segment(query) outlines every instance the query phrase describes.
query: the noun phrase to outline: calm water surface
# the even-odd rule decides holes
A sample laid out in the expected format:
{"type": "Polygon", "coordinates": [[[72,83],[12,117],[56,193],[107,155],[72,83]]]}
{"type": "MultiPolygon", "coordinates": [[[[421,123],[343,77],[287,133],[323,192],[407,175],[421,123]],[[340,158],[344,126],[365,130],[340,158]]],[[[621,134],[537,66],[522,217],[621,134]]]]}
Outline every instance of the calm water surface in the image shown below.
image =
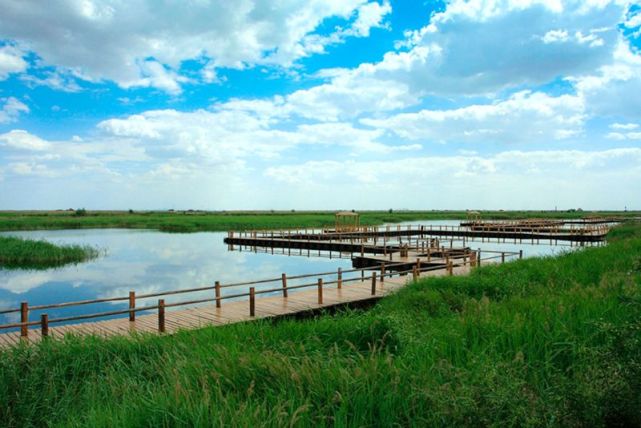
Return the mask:
{"type": "MultiPolygon", "coordinates": [[[[212,285],[216,280],[229,283],[279,277],[283,271],[289,275],[333,271],[339,267],[351,269],[351,260],[322,257],[291,256],[247,251],[229,251],[223,240],[227,234],[208,232],[185,234],[173,234],[147,230],[111,229],[3,232],[2,234],[45,240],[61,244],[75,244],[90,245],[104,250],[104,255],[93,261],[59,268],[37,271],[13,270],[0,270],[0,308],[17,307],[22,300],[32,305],[108,297],[126,296],[131,289],[139,294],[212,285]]],[[[525,257],[556,254],[572,249],[567,246],[486,243],[478,241],[467,241],[466,246],[485,250],[516,251],[523,249],[525,257]]],[[[50,318],[54,317],[113,310],[126,307],[121,303],[106,303],[47,311],[50,318]]],[[[168,302],[206,297],[214,291],[167,297],[168,302]]],[[[425,224],[458,225],[458,221],[405,222],[405,224],[425,224]]],[[[0,315],[0,322],[14,321],[17,315],[0,315]]],[[[248,291],[244,289],[225,289],[223,294],[248,291]]],[[[273,288],[279,284],[269,284],[261,287],[273,288]]],[[[462,242],[455,241],[453,246],[461,246],[462,242]]],[[[34,312],[31,319],[37,319],[38,313],[34,312]]]]}

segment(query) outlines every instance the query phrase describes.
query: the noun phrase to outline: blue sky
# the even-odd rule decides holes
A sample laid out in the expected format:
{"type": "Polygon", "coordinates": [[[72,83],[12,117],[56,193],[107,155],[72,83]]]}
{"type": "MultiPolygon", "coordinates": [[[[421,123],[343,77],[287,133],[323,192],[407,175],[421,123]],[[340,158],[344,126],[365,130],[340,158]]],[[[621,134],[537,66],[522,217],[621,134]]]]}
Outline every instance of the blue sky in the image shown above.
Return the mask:
{"type": "Polygon", "coordinates": [[[256,0],[187,2],[60,0],[54,1],[0,0],[0,205],[0,209],[55,209],[85,207],[89,209],[445,209],[568,209],[641,209],[641,8],[638,1],[598,0],[523,0],[379,1],[359,0],[269,2],[256,0]]]}

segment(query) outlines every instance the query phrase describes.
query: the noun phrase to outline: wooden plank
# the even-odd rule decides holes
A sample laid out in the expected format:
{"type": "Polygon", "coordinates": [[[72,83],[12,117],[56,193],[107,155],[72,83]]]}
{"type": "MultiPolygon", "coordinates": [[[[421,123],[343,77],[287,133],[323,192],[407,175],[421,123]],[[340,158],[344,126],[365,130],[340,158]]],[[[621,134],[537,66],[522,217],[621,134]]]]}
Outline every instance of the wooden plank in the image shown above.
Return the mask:
{"type": "MultiPolygon", "coordinates": [[[[412,276],[386,277],[384,282],[377,281],[376,295],[371,295],[371,279],[345,282],[345,277],[341,289],[332,284],[323,287],[323,303],[318,305],[318,290],[315,286],[304,289],[289,289],[286,298],[281,295],[272,295],[256,298],[256,319],[286,315],[353,302],[378,298],[393,292],[405,286],[412,276]]],[[[224,301],[221,308],[216,308],[215,304],[166,312],[166,332],[171,333],[178,331],[241,322],[249,320],[249,304],[247,300],[224,301]]],[[[50,328],[51,339],[60,339],[69,334],[82,336],[91,335],[102,337],[143,333],[158,333],[158,315],[154,313],[136,316],[136,321],[130,321],[126,318],[122,318],[65,325],[50,328]]],[[[15,346],[20,340],[19,332],[0,333],[0,347],[15,346]]],[[[420,272],[420,277],[440,276],[446,273],[445,268],[437,270],[420,272]]],[[[29,331],[29,342],[36,343],[40,340],[39,330],[33,329],[29,331]]],[[[454,266],[455,275],[470,273],[470,266],[454,266]]],[[[408,260],[416,260],[415,254],[410,254],[408,260]]],[[[432,257],[432,262],[438,261],[440,257],[432,257]]],[[[387,262],[388,258],[381,256],[380,260],[387,262]]]]}

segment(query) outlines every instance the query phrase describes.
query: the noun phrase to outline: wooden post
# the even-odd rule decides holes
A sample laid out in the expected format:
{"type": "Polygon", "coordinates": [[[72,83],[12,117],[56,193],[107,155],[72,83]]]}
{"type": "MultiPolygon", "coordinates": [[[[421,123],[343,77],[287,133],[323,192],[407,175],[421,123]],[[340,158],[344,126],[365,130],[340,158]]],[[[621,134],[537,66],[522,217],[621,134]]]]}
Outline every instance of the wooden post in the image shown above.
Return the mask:
{"type": "Polygon", "coordinates": [[[418,272],[416,264],[415,266],[414,264],[412,273],[413,275],[413,281],[416,282],[418,278],[418,272]]]}
{"type": "Polygon", "coordinates": [[[250,317],[255,317],[255,287],[250,287],[249,290],[249,307],[250,317]]]}
{"type": "Polygon", "coordinates": [[[318,288],[318,304],[321,305],[323,304],[323,280],[322,278],[318,278],[317,284],[318,288]]]}
{"type": "Polygon", "coordinates": [[[501,255],[501,263],[505,263],[505,252],[502,252],[501,255]]]}
{"type": "Polygon", "coordinates": [[[286,298],[288,297],[287,282],[287,278],[286,273],[282,273],[281,279],[282,279],[283,297],[286,298]]]}
{"type": "Polygon", "coordinates": [[[371,295],[375,295],[376,293],[376,283],[377,273],[375,272],[374,271],[372,275],[371,288],[371,295]]]}
{"type": "Polygon", "coordinates": [[[381,269],[380,278],[381,286],[384,282],[385,270],[385,263],[383,263],[381,265],[381,269]]]}
{"type": "Polygon", "coordinates": [[[452,276],[453,274],[453,263],[452,261],[448,261],[448,272],[449,276],[452,276]]]}
{"type": "Polygon", "coordinates": [[[220,283],[219,281],[215,281],[215,290],[216,304],[216,308],[221,308],[221,290],[220,283]]]}
{"type": "Polygon", "coordinates": [[[42,337],[47,337],[49,334],[48,315],[46,314],[42,314],[41,317],[41,333],[42,337]]]}
{"type": "Polygon", "coordinates": [[[477,266],[480,267],[481,265],[481,250],[479,247],[477,254],[477,266]]]}
{"type": "Polygon", "coordinates": [[[136,316],[136,312],[134,310],[136,306],[136,302],[135,291],[130,291],[129,294],[129,310],[130,308],[129,317],[129,321],[131,322],[135,321],[136,316]]]}
{"type": "Polygon", "coordinates": [[[337,288],[340,289],[342,288],[342,268],[339,267],[338,269],[337,276],[337,288]]]}
{"type": "Polygon", "coordinates": [[[165,303],[164,299],[159,299],[158,302],[158,329],[160,333],[165,333],[166,330],[165,325],[165,303]]]}
{"type": "Polygon", "coordinates": [[[523,249],[519,250],[519,259],[522,259],[523,257],[523,250],[521,250],[523,249]]]}
{"type": "Polygon", "coordinates": [[[28,303],[26,302],[22,302],[20,307],[21,319],[21,323],[23,323],[21,326],[21,337],[28,337],[28,326],[25,324],[28,323],[28,303]]]}

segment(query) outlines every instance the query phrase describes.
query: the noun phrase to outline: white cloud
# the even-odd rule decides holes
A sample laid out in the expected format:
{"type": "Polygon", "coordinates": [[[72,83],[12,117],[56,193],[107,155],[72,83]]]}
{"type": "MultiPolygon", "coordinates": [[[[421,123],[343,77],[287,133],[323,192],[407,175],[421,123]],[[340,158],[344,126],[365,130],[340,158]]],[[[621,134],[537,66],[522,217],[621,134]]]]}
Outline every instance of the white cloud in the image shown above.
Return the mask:
{"type": "Polygon", "coordinates": [[[7,133],[0,134],[0,148],[5,147],[21,150],[36,151],[43,151],[50,148],[50,143],[24,130],[13,130],[7,133]]]}
{"type": "Polygon", "coordinates": [[[21,162],[16,162],[14,163],[9,163],[7,168],[9,172],[22,176],[32,176],[51,177],[55,177],[61,173],[49,169],[46,165],[42,164],[35,163],[21,162]]]}
{"type": "MultiPolygon", "coordinates": [[[[510,151],[489,155],[426,156],[403,159],[372,161],[311,161],[300,164],[271,167],[265,173],[268,178],[287,187],[289,197],[307,201],[303,196],[304,192],[313,193],[318,200],[329,198],[337,205],[358,208],[381,208],[381,203],[391,207],[402,207],[420,209],[449,208],[539,209],[556,205],[570,207],[597,208],[605,206],[621,208],[641,198],[641,188],[636,184],[641,178],[641,148],[634,147],[599,151],[561,150],[539,151],[510,151]],[[386,195],[383,203],[379,195],[386,195]]],[[[307,208],[318,208],[324,205],[308,203],[307,208]]]]}
{"type": "Polygon", "coordinates": [[[27,62],[23,59],[24,53],[14,46],[8,45],[0,47],[0,80],[5,80],[11,73],[20,73],[24,71],[28,68],[27,62]]]}
{"type": "Polygon", "coordinates": [[[626,41],[621,40],[617,46],[613,58],[594,72],[570,79],[574,84],[578,92],[585,100],[588,113],[594,116],[608,116],[626,120],[641,121],[641,97],[635,95],[641,93],[641,56],[631,51],[629,45],[626,41]]]}
{"type": "Polygon", "coordinates": [[[175,178],[196,170],[205,173],[226,168],[232,172],[244,168],[247,162],[256,163],[314,148],[335,150],[345,156],[369,154],[386,154],[421,149],[419,144],[386,144],[381,141],[384,131],[358,128],[347,122],[293,124],[288,121],[281,123],[268,116],[263,117],[251,111],[243,111],[241,102],[232,102],[230,109],[223,103],[213,111],[203,110],[184,112],[173,110],[154,110],[126,117],[103,120],[89,137],[58,141],[48,141],[23,130],[14,130],[0,135],[0,167],[4,167],[4,174],[72,176],[89,172],[115,177],[139,174],[142,169],[150,180],[163,176],[175,178]]]}
{"type": "Polygon", "coordinates": [[[641,132],[629,132],[625,133],[617,132],[610,132],[612,133],[608,133],[606,137],[610,139],[619,140],[641,140],[641,132]]]}
{"type": "Polygon", "coordinates": [[[82,88],[79,86],[74,77],[57,71],[45,71],[43,77],[39,77],[31,74],[24,74],[19,78],[30,87],[41,86],[45,86],[57,90],[68,92],[79,92],[82,88]]]}
{"type": "MultiPolygon", "coordinates": [[[[559,1],[458,0],[448,3],[445,11],[434,15],[429,24],[419,30],[407,32],[406,40],[397,45],[401,50],[387,52],[379,62],[361,64],[353,69],[332,69],[319,72],[318,76],[327,78],[328,82],[308,89],[297,91],[281,99],[280,108],[309,118],[333,120],[356,117],[364,113],[393,111],[418,104],[422,98],[430,95],[441,96],[493,95],[498,91],[526,85],[539,85],[564,76],[589,74],[602,65],[610,62],[619,44],[619,31],[616,26],[624,19],[625,5],[617,1],[559,1]]],[[[570,135],[566,130],[561,130],[559,136],[570,135]]]]}
{"type": "Polygon", "coordinates": [[[23,113],[27,113],[30,111],[29,107],[19,100],[14,97],[9,97],[7,98],[0,98],[0,105],[2,106],[0,109],[0,124],[10,123],[17,121],[20,114],[23,113]]]}
{"type": "Polygon", "coordinates": [[[542,41],[547,44],[549,43],[562,42],[567,41],[568,39],[568,32],[564,30],[552,30],[550,31],[549,31],[543,36],[542,41]]]}
{"type": "Polygon", "coordinates": [[[400,145],[389,145],[383,144],[377,141],[384,133],[383,129],[371,130],[358,129],[347,123],[319,123],[321,124],[303,125],[298,126],[297,131],[300,135],[300,143],[327,146],[337,145],[350,148],[354,154],[358,154],[370,152],[385,154],[397,151],[407,151],[418,150],[422,147],[418,144],[400,145]]]}
{"type": "Polygon", "coordinates": [[[364,64],[349,73],[353,81],[367,76],[372,79],[392,79],[407,84],[412,92],[441,95],[482,94],[525,84],[543,84],[559,76],[589,72],[610,59],[618,41],[617,24],[623,20],[625,9],[624,3],[606,0],[597,2],[571,1],[456,0],[449,3],[444,11],[433,16],[429,25],[407,34],[407,40],[399,45],[410,48],[407,52],[388,53],[380,63],[364,64]],[[565,43],[549,43],[554,40],[565,43]]]}
{"type": "Polygon", "coordinates": [[[623,130],[633,130],[639,128],[639,124],[633,123],[629,123],[623,124],[619,123],[615,123],[608,126],[612,129],[623,130]]]}
{"type": "Polygon", "coordinates": [[[349,33],[363,37],[368,37],[371,28],[381,27],[383,22],[384,17],[392,11],[392,9],[388,1],[381,4],[376,2],[366,3],[360,6],[358,10],[357,18],[353,24],[349,33]]]}
{"type": "Polygon", "coordinates": [[[572,137],[582,132],[584,120],[584,106],[581,97],[567,95],[552,97],[543,93],[534,93],[524,91],[515,94],[506,100],[498,101],[492,104],[477,105],[447,110],[424,110],[414,113],[403,113],[383,119],[362,119],[361,123],[377,128],[387,129],[406,139],[413,140],[425,140],[433,142],[473,142],[479,144],[495,142],[512,143],[526,142],[541,143],[572,137]]]}
{"type": "MultiPolygon", "coordinates": [[[[299,58],[322,52],[327,44],[340,42],[347,36],[363,37],[368,35],[371,28],[382,25],[382,17],[391,11],[388,3],[374,5],[365,0],[318,0],[275,3],[252,0],[193,2],[187,7],[177,7],[172,3],[160,3],[149,0],[117,1],[65,0],[43,6],[38,0],[4,3],[0,20],[0,37],[17,41],[41,57],[45,64],[55,66],[89,81],[112,80],[124,87],[151,86],[176,94],[182,81],[179,71],[182,62],[191,59],[204,60],[210,67],[204,77],[207,82],[212,80],[211,67],[230,67],[241,68],[257,64],[289,66],[299,58]],[[347,29],[339,29],[336,36],[313,34],[324,20],[332,17],[341,19],[348,25],[347,29]]],[[[4,73],[24,70],[26,65],[15,61],[4,73]]]]}

